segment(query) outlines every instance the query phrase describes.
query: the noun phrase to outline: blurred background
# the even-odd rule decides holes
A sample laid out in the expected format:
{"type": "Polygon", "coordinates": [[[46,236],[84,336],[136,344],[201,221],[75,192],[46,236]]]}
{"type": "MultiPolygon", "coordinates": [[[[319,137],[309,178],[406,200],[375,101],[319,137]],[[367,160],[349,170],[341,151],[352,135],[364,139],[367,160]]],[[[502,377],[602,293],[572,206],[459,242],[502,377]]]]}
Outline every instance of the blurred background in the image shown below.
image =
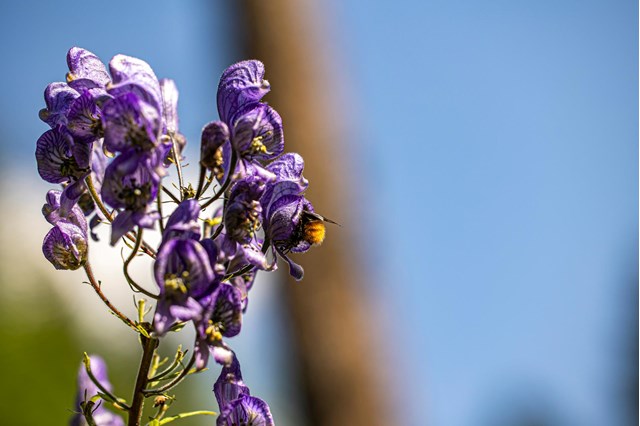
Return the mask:
{"type": "MultiPolygon", "coordinates": [[[[86,47],[106,61],[119,52],[147,60],[159,77],[174,78],[180,90],[180,127],[188,139],[186,175],[195,180],[201,126],[217,118],[215,96],[219,75],[230,63],[253,56],[264,61],[272,91],[265,99],[284,116],[286,149],[302,153],[311,185],[307,194],[317,211],[343,225],[329,228],[326,244],[296,259],[306,268],[305,281],[294,284],[282,273],[261,277],[255,285],[241,335],[230,340],[243,365],[244,378],[254,394],[269,402],[277,425],[593,426],[638,424],[638,3],[630,0],[501,1],[230,0],[67,2],[21,0],[0,2],[0,74],[1,196],[0,335],[0,411],[5,425],[65,424],[74,408],[75,378],[83,350],[106,358],[116,393],[129,398],[140,354],[136,338],[103,308],[79,272],[55,272],[41,255],[40,244],[49,227],[39,212],[50,185],[38,179],[34,157],[35,141],[48,127],[37,118],[47,83],[64,80],[66,51],[72,46],[86,47]]],[[[133,313],[131,294],[119,274],[120,250],[103,244],[90,253],[107,295],[124,310],[133,313]]],[[[177,410],[217,409],[211,389],[219,370],[213,367],[179,387],[177,410]]],[[[167,354],[181,341],[188,348],[193,335],[188,330],[162,346],[167,354]]],[[[134,274],[150,279],[151,265],[139,262],[134,274]]],[[[212,417],[181,421],[186,425],[214,424],[212,417]]]]}

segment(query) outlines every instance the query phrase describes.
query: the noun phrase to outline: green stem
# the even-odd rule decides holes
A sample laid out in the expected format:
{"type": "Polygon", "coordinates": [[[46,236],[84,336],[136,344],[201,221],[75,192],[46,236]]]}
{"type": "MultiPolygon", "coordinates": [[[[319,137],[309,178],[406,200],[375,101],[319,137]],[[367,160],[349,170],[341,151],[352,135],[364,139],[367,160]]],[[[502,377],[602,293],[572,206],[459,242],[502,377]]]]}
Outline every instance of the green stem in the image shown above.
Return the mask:
{"type": "Polygon", "coordinates": [[[206,411],[200,410],[202,411],[197,411],[185,413],[181,413],[171,417],[168,417],[164,419],[159,422],[160,425],[164,425],[173,421],[174,420],[190,417],[200,415],[208,415],[213,416],[217,415],[217,413],[210,411],[206,411]]]}
{"type": "Polygon", "coordinates": [[[164,232],[164,220],[162,210],[162,191],[158,191],[156,201],[157,199],[157,208],[160,218],[158,222],[159,222],[159,226],[161,234],[165,233],[164,232]]]}
{"type": "Polygon", "coordinates": [[[203,189],[202,188],[202,193],[206,192],[209,187],[212,183],[214,179],[213,174],[214,174],[213,171],[211,171],[206,179],[206,182],[203,189]]]}
{"type": "Polygon", "coordinates": [[[104,395],[108,396],[112,400],[109,402],[116,404],[125,410],[129,410],[130,408],[125,401],[117,397],[107,390],[97,378],[93,374],[91,368],[90,362],[90,358],[85,351],[83,361],[85,368],[87,374],[92,381],[104,395]]]}
{"type": "Polygon", "coordinates": [[[137,254],[140,249],[142,242],[142,235],[143,231],[141,227],[138,227],[135,239],[135,244],[129,256],[124,263],[123,270],[125,277],[127,281],[134,291],[137,291],[144,294],[149,297],[154,299],[158,299],[158,296],[150,292],[143,288],[134,281],[131,277],[128,270],[130,264],[137,254]]]}
{"type": "Polygon", "coordinates": [[[164,186],[162,186],[162,191],[166,194],[177,204],[181,203],[180,202],[180,200],[164,186]]]}
{"type": "Polygon", "coordinates": [[[169,374],[180,364],[185,355],[185,353],[181,351],[178,351],[171,365],[163,371],[155,375],[149,379],[150,384],[151,383],[155,382],[169,374]]]}
{"type": "Polygon", "coordinates": [[[110,311],[127,325],[138,333],[140,332],[139,328],[134,322],[112,305],[110,301],[106,297],[102,291],[99,282],[95,278],[89,262],[87,261],[84,266],[84,269],[89,280],[89,283],[93,288],[96,293],[105,304],[110,310],[110,311]]]}
{"type": "Polygon", "coordinates": [[[146,389],[142,391],[146,396],[155,395],[160,395],[176,386],[178,384],[188,375],[191,368],[195,362],[195,352],[191,357],[191,358],[188,364],[178,376],[173,380],[169,383],[157,389],[146,389]]]}
{"type": "Polygon", "coordinates": [[[200,166],[199,177],[198,184],[196,192],[195,199],[198,200],[201,195],[203,191],[204,184],[206,173],[206,169],[204,166],[200,166]]]}
{"type": "Polygon", "coordinates": [[[129,411],[128,426],[139,426],[143,409],[145,396],[143,391],[148,381],[148,375],[154,353],[158,343],[158,339],[154,338],[148,338],[141,335],[140,338],[142,342],[143,352],[137,377],[133,395],[131,407],[129,411]]]}

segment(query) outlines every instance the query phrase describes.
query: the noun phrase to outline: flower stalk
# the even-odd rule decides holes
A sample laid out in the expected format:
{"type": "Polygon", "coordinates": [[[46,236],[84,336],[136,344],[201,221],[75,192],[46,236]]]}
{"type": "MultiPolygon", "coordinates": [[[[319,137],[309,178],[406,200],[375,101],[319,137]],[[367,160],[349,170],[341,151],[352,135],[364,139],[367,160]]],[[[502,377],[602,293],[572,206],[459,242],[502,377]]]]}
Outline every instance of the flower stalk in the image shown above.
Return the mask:
{"type": "Polygon", "coordinates": [[[138,372],[133,394],[131,406],[129,410],[128,426],[139,426],[142,415],[145,397],[144,390],[148,382],[148,376],[155,350],[158,344],[158,339],[151,337],[140,336],[143,351],[138,372]]]}

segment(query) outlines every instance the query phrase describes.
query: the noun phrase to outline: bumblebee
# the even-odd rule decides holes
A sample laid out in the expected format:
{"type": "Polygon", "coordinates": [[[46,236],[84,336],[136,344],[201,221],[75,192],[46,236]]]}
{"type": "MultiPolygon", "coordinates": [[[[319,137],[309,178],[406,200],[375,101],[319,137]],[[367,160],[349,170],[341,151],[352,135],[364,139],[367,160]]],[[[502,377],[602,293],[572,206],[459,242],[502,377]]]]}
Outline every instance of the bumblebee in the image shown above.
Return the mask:
{"type": "MultiPolygon", "coordinates": [[[[340,226],[339,224],[316,213],[304,210],[301,214],[298,224],[291,234],[289,238],[285,240],[275,241],[275,245],[280,253],[284,255],[292,251],[299,252],[301,247],[301,243],[306,243],[312,246],[317,246],[321,245],[325,238],[326,234],[326,227],[325,223],[331,223],[340,226]]],[[[301,251],[307,251],[309,246],[301,251]]],[[[302,248],[306,245],[302,244],[302,248]]]]}
{"type": "Polygon", "coordinates": [[[326,233],[326,229],[325,222],[335,224],[337,223],[322,216],[314,212],[304,211],[297,228],[294,233],[293,240],[297,242],[301,241],[305,241],[313,246],[317,246],[323,243],[326,233]]]}
{"type": "Polygon", "coordinates": [[[299,239],[305,241],[314,246],[320,245],[324,240],[326,233],[325,219],[321,216],[310,212],[304,212],[297,230],[296,231],[299,239]]]}

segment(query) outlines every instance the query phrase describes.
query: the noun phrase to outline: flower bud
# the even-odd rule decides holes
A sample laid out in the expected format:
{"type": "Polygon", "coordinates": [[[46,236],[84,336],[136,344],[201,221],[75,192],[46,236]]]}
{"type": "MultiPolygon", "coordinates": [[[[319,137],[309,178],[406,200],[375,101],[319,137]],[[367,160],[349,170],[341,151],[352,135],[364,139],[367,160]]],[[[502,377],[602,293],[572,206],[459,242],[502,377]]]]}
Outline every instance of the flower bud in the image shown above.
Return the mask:
{"type": "Polygon", "coordinates": [[[42,248],[44,256],[53,264],[56,269],[71,270],[75,270],[84,265],[87,259],[88,247],[87,235],[77,226],[68,222],[58,222],[49,232],[45,237],[42,248]]]}

